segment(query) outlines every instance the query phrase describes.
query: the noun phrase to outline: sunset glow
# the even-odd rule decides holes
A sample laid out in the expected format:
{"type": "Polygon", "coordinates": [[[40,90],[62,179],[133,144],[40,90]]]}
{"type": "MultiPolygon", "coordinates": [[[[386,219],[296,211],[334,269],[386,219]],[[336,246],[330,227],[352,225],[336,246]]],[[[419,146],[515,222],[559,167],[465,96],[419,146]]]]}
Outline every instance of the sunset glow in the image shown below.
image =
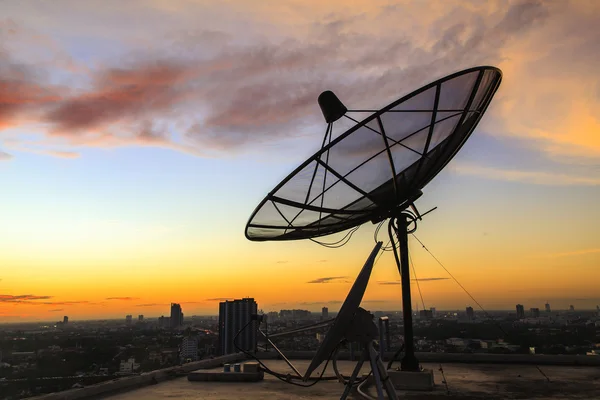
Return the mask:
{"type": "MultiPolygon", "coordinates": [[[[326,127],[316,100],[323,90],[333,90],[346,105],[377,109],[427,83],[464,68],[490,64],[503,70],[503,83],[477,130],[449,165],[426,188],[417,204],[421,210],[439,207],[420,223],[416,235],[486,309],[512,309],[518,303],[540,308],[548,300],[554,308],[594,308],[599,304],[600,258],[600,42],[600,2],[589,0],[550,2],[294,1],[72,1],[38,2],[23,0],[0,4],[0,322],[71,319],[122,318],[127,314],[168,315],[170,302],[180,303],[186,316],[217,314],[220,300],[252,296],[263,311],[295,308],[336,310],[373,247],[375,226],[369,223],[360,228],[346,247],[330,250],[309,241],[253,243],[244,238],[244,227],[251,213],[269,190],[318,148],[326,127]]],[[[463,309],[474,302],[412,237],[409,243],[424,302],[414,287],[413,308],[463,309]]],[[[400,310],[399,276],[393,257],[388,251],[377,261],[363,304],[369,310],[400,310]]],[[[382,229],[378,240],[388,241],[382,229]]]]}

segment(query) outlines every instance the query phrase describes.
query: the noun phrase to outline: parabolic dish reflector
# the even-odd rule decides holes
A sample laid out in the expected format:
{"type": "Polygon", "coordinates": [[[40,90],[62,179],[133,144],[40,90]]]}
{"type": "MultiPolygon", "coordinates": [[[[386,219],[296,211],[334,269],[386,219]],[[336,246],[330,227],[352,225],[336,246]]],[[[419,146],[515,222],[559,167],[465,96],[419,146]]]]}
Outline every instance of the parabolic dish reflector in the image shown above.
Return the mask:
{"type": "Polygon", "coordinates": [[[415,194],[437,175],[459,150],[477,126],[500,84],[502,77],[501,71],[494,67],[476,67],[453,74],[425,86],[370,115],[334,139],[297,168],[269,193],[252,214],[244,232],[248,239],[254,241],[307,239],[337,233],[367,222],[382,220],[393,210],[414,200],[415,194]]]}

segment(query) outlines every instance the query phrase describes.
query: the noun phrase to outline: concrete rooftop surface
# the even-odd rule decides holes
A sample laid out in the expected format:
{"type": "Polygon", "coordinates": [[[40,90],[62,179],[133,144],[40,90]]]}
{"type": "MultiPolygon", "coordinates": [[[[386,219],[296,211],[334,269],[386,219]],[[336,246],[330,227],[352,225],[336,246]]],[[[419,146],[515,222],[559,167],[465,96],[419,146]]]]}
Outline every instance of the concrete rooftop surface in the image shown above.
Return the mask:
{"type": "MultiPolygon", "coordinates": [[[[538,368],[534,365],[507,364],[423,363],[423,367],[434,371],[435,390],[430,392],[398,392],[399,398],[430,399],[530,399],[600,399],[600,369],[596,366],[563,366],[543,365],[538,368]]],[[[265,380],[253,383],[197,382],[188,381],[187,377],[182,377],[122,393],[107,396],[95,397],[99,399],[124,400],[143,399],[152,400],[175,399],[197,400],[279,399],[285,400],[308,399],[338,399],[343,391],[344,386],[336,381],[322,381],[309,388],[297,387],[280,381],[272,376],[265,374],[265,380]]],[[[283,361],[269,360],[264,363],[274,371],[285,373],[292,371],[283,361]]],[[[339,361],[338,366],[343,375],[350,375],[355,363],[350,361],[339,361]]],[[[309,360],[292,360],[293,364],[302,372],[308,367],[309,360]]],[[[365,399],[356,392],[352,392],[348,399],[365,399]]],[[[334,375],[330,362],[324,376],[334,375]]],[[[376,397],[375,389],[371,386],[366,393],[376,397]]],[[[369,372],[369,367],[364,367],[361,373],[369,372]]],[[[318,376],[323,366],[312,375],[318,376]]],[[[223,368],[215,368],[216,372],[223,368]]]]}

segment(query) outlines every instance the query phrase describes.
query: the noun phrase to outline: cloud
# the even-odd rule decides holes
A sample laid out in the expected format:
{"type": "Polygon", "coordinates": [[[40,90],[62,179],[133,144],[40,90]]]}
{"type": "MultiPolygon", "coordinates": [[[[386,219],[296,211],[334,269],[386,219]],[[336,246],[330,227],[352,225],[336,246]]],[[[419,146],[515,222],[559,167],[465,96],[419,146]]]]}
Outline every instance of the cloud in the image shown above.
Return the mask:
{"type": "MultiPolygon", "coordinates": [[[[416,282],[414,281],[423,282],[434,281],[447,280],[451,278],[445,277],[432,277],[430,278],[422,278],[416,279],[412,278],[411,281],[416,282]]],[[[402,283],[399,281],[378,281],[378,284],[383,285],[399,285],[402,283]]]]}
{"type": "MultiPolygon", "coordinates": [[[[305,306],[319,305],[330,304],[340,304],[343,302],[339,300],[329,300],[327,301],[319,301],[307,302],[303,302],[297,303],[297,304],[305,306]]],[[[284,303],[283,303],[281,304],[286,304],[284,303]]]]}
{"type": "Polygon", "coordinates": [[[284,264],[290,262],[286,260],[281,260],[276,262],[278,264],[284,264]]]}
{"type": "Polygon", "coordinates": [[[454,163],[450,168],[454,171],[460,174],[474,176],[489,179],[517,182],[528,184],[559,186],[596,186],[600,185],[600,178],[596,177],[579,176],[557,173],[553,173],[538,171],[526,171],[496,168],[466,164],[454,163]]]}
{"type": "Polygon", "coordinates": [[[50,312],[59,312],[65,310],[61,308],[57,309],[53,309],[47,310],[50,312]]]}
{"type": "MultiPolygon", "coordinates": [[[[471,65],[494,64],[505,70],[505,81],[484,122],[487,130],[530,140],[550,156],[569,154],[600,158],[600,122],[595,118],[600,100],[589,88],[598,86],[597,72],[591,66],[600,63],[596,25],[599,8],[594,3],[570,2],[515,1],[510,3],[490,2],[483,5],[446,2],[433,8],[424,2],[383,7],[365,3],[333,13],[329,6],[302,7],[286,5],[259,8],[239,23],[222,23],[218,26],[245,26],[228,32],[214,30],[207,19],[205,31],[191,27],[199,22],[188,18],[192,11],[168,10],[180,18],[177,26],[164,22],[162,7],[143,7],[133,2],[122,15],[139,16],[141,34],[134,38],[125,24],[108,35],[81,23],[77,29],[109,40],[107,47],[123,53],[91,64],[76,60],[49,39],[6,20],[0,33],[0,63],[4,86],[0,90],[0,128],[35,126],[44,142],[59,142],[73,147],[158,146],[204,155],[233,154],[275,141],[282,142],[307,136],[314,127],[324,125],[315,99],[322,90],[332,89],[351,107],[378,107],[435,78],[471,65]],[[254,30],[268,26],[276,40],[256,39],[249,31],[254,30]],[[43,52],[52,63],[41,63],[38,54],[43,52]],[[305,22],[285,23],[292,16],[305,22]],[[398,28],[398,19],[408,22],[398,28]],[[65,79],[49,79],[56,75],[65,79]]],[[[189,5],[200,15],[219,15],[218,20],[239,18],[217,6],[189,5]]],[[[63,18],[73,21],[73,15],[86,16],[75,9],[63,18]]]]}
{"type": "Polygon", "coordinates": [[[600,249],[598,248],[594,248],[592,249],[587,249],[575,251],[568,252],[564,252],[548,254],[547,257],[553,258],[566,257],[585,255],[592,254],[596,254],[600,253],[600,249]]]}
{"type": "Polygon", "coordinates": [[[137,304],[134,306],[139,307],[150,307],[161,306],[168,305],[168,303],[146,303],[142,304],[137,304]]]}
{"type": "Polygon", "coordinates": [[[318,278],[307,282],[305,283],[313,284],[332,283],[339,283],[340,280],[348,278],[347,276],[337,276],[335,277],[326,277],[318,278]]]}
{"type": "Polygon", "coordinates": [[[75,158],[79,158],[80,154],[76,152],[70,151],[49,150],[48,150],[44,152],[49,155],[61,158],[68,158],[70,159],[75,158]]]}
{"type": "Polygon", "coordinates": [[[205,300],[210,302],[217,301],[225,301],[233,299],[230,297],[221,297],[217,298],[210,298],[205,300]]]}
{"type": "Polygon", "coordinates": [[[13,156],[12,155],[2,151],[0,151],[0,161],[7,161],[13,158],[13,156]]]}
{"type": "MultiPolygon", "coordinates": [[[[47,300],[53,298],[53,296],[40,296],[28,294],[22,295],[10,295],[0,294],[0,302],[13,303],[30,303],[35,302],[38,300],[47,300]]],[[[46,304],[44,303],[37,303],[40,304],[46,304]]]]}
{"type": "Polygon", "coordinates": [[[105,299],[106,300],[113,300],[126,301],[139,300],[139,298],[137,297],[110,297],[105,299]]]}

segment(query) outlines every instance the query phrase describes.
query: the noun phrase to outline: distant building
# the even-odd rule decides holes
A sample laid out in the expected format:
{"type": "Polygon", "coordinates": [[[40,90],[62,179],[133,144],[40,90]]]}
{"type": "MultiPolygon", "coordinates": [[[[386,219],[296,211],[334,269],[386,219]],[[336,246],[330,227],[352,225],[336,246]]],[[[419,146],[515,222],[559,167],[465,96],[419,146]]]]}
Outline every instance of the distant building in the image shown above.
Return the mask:
{"type": "Polygon", "coordinates": [[[532,315],[533,318],[539,318],[540,316],[540,312],[539,308],[531,308],[530,311],[532,315]]]}
{"type": "Polygon", "coordinates": [[[470,320],[474,319],[474,312],[473,308],[469,306],[469,307],[466,308],[466,314],[468,319],[470,320]]]}
{"type": "Polygon", "coordinates": [[[132,315],[127,315],[126,318],[126,324],[129,325],[132,323],[132,315]]]}
{"type": "Polygon", "coordinates": [[[171,321],[170,317],[166,317],[162,316],[158,318],[158,323],[159,327],[166,328],[170,327],[171,325],[171,321]]]}
{"type": "Polygon", "coordinates": [[[324,320],[329,318],[328,309],[327,307],[323,307],[322,310],[322,319],[324,320]]]}
{"type": "Polygon", "coordinates": [[[437,312],[435,307],[431,307],[430,309],[432,318],[436,318],[437,316],[437,312]]]}
{"type": "Polygon", "coordinates": [[[517,319],[521,319],[525,318],[525,315],[524,306],[520,304],[518,304],[517,303],[516,308],[517,319]]]}
{"type": "Polygon", "coordinates": [[[177,328],[182,326],[183,324],[183,315],[182,310],[180,304],[176,303],[171,303],[171,310],[170,323],[172,328],[177,328]]]}
{"type": "Polygon", "coordinates": [[[69,319],[68,316],[64,316],[63,319],[63,323],[64,325],[68,324],[69,319]]]}
{"type": "Polygon", "coordinates": [[[433,318],[433,314],[431,310],[420,310],[419,313],[419,317],[422,319],[431,319],[433,318]]]}
{"type": "Polygon", "coordinates": [[[182,362],[193,361],[198,361],[198,338],[194,336],[187,336],[183,338],[180,349],[180,357],[182,362]]]}
{"type": "Polygon", "coordinates": [[[569,311],[572,312],[574,312],[575,311],[574,306],[575,305],[570,305],[569,307],[569,311]]]}
{"type": "Polygon", "coordinates": [[[144,315],[138,315],[138,322],[143,322],[144,320],[144,315]]]}
{"type": "Polygon", "coordinates": [[[298,320],[307,319],[311,318],[312,314],[310,311],[306,310],[295,309],[293,310],[280,310],[279,316],[283,319],[291,319],[298,320]]]}
{"type": "Polygon", "coordinates": [[[279,317],[279,313],[277,312],[269,312],[267,315],[267,319],[269,322],[276,321],[279,317]]]}
{"type": "Polygon", "coordinates": [[[258,327],[257,322],[251,319],[252,315],[257,313],[257,302],[252,298],[245,298],[231,301],[227,301],[219,303],[219,355],[224,355],[236,352],[238,351],[234,345],[234,339],[237,334],[237,346],[246,351],[255,352],[257,340],[256,336],[258,327]],[[245,327],[244,332],[240,332],[245,327]]]}
{"type": "Polygon", "coordinates": [[[548,314],[549,313],[551,312],[551,308],[549,303],[547,302],[545,305],[545,310],[548,314]]]}
{"type": "Polygon", "coordinates": [[[138,370],[140,366],[140,364],[135,362],[135,358],[130,358],[126,361],[122,360],[120,363],[119,372],[122,373],[132,373],[138,370]]]}

